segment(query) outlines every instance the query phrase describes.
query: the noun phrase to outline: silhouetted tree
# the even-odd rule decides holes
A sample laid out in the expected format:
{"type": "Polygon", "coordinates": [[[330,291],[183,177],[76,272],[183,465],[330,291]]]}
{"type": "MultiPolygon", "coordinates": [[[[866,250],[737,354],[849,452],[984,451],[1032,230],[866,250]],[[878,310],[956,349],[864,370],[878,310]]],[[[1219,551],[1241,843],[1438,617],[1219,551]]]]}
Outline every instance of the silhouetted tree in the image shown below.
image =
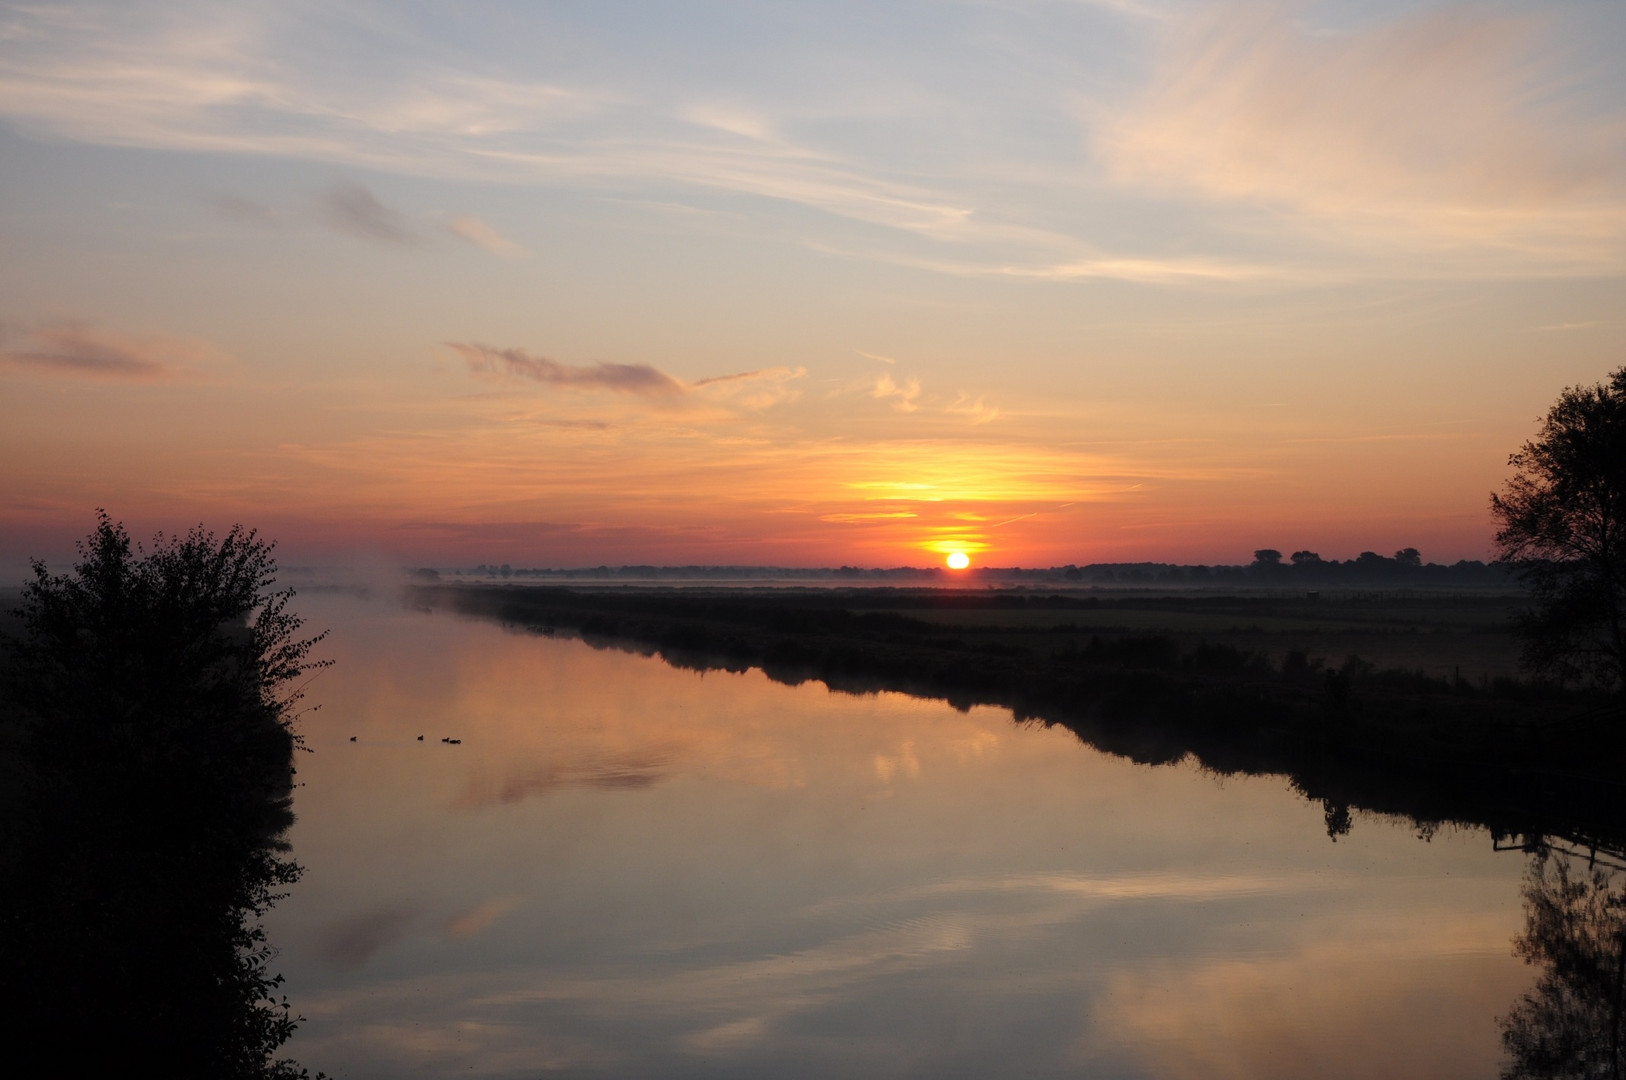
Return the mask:
{"type": "Polygon", "coordinates": [[[1255,563],[1260,566],[1276,566],[1280,564],[1282,556],[1280,551],[1273,549],[1260,549],[1253,552],[1255,563]]]}
{"type": "Polygon", "coordinates": [[[193,707],[184,719],[195,720],[196,707],[259,710],[286,730],[300,693],[289,688],[304,672],[324,665],[307,661],[320,637],[298,639],[302,621],[286,609],[293,590],[272,591],[276,569],[271,544],[237,525],[222,540],[200,527],[179,538],[156,537],[151,553],[135,548],[125,530],[101,511],[97,528],[79,547],[81,560],[70,575],[51,576],[43,562],[33,562],[34,579],[24,587],[21,615],[25,633],[15,648],[27,674],[22,687],[23,703],[109,729],[121,718],[140,716],[147,739],[160,742],[182,717],[171,711],[179,704],[193,707]]]}
{"type": "Polygon", "coordinates": [[[1521,624],[1526,643],[1526,662],[1532,669],[1564,680],[1582,680],[1609,687],[1621,687],[1626,668],[1626,367],[1600,385],[1567,388],[1550,409],[1537,436],[1508,458],[1516,472],[1501,495],[1491,495],[1492,512],[1499,526],[1494,540],[1501,560],[1521,577],[1532,593],[1533,608],[1521,624]]]}
{"type": "Polygon", "coordinates": [[[1320,564],[1322,561],[1318,553],[1307,550],[1301,550],[1293,553],[1290,558],[1293,565],[1298,566],[1313,565],[1320,564]]]}
{"type": "Polygon", "coordinates": [[[293,710],[315,638],[299,638],[300,620],[286,610],[291,591],[275,591],[271,545],[239,527],[220,538],[200,528],[142,550],[103,512],[72,573],[54,577],[37,561],[19,612],[23,634],[13,645],[0,699],[0,722],[11,757],[0,813],[0,862],[7,870],[0,897],[0,963],[13,987],[26,988],[2,1013],[0,1032],[10,1064],[43,1056],[46,1069],[27,1074],[118,1075],[140,1063],[168,1077],[296,1077],[304,1070],[272,1056],[295,1027],[258,920],[299,872],[279,838],[291,822],[293,710]]]}
{"type": "Polygon", "coordinates": [[[1567,857],[1542,851],[1533,857],[1523,889],[1526,921],[1525,931],[1514,943],[1515,954],[1542,969],[1533,992],[1523,996],[1501,1022],[1503,1043],[1509,1054],[1502,1073],[1505,1080],[1557,1080],[1561,1078],[1621,1078],[1626,1075],[1626,1048],[1623,1044],[1623,1006],[1626,1002],[1626,903],[1617,874],[1599,868],[1577,872],[1567,857]]]}
{"type": "Polygon", "coordinates": [[[1416,548],[1408,547],[1395,552],[1394,561],[1401,567],[1408,568],[1416,568],[1422,565],[1420,552],[1416,548]]]}

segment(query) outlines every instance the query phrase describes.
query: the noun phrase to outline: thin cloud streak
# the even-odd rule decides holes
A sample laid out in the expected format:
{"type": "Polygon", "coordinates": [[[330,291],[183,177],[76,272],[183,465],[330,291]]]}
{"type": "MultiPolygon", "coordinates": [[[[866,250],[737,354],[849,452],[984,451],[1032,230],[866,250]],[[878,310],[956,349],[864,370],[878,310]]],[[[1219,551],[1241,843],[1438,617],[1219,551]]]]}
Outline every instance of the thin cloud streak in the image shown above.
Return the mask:
{"type": "Polygon", "coordinates": [[[684,396],[685,388],[678,380],[648,365],[640,364],[602,363],[583,366],[569,365],[540,356],[533,356],[520,349],[501,349],[477,344],[447,343],[465,362],[472,373],[492,374],[521,378],[550,385],[579,389],[603,389],[650,398],[678,398],[684,396]]]}
{"type": "Polygon", "coordinates": [[[231,194],[223,194],[210,200],[210,205],[218,215],[224,219],[235,223],[263,228],[272,228],[280,224],[280,216],[274,208],[258,201],[231,194]]]}
{"type": "Polygon", "coordinates": [[[362,239],[407,245],[418,243],[418,237],[401,214],[382,203],[370,189],[357,183],[341,183],[333,186],[321,195],[319,204],[324,222],[336,230],[362,239]]]}
{"type": "Polygon", "coordinates": [[[947,241],[972,233],[973,206],[942,192],[865,174],[862,165],[803,148],[768,145],[719,146],[703,141],[666,138],[657,140],[598,140],[560,145],[557,149],[542,151],[496,147],[469,148],[469,163],[505,167],[512,179],[593,182],[618,179],[639,182],[677,183],[805,206],[848,219],[947,241]]]}
{"type": "Polygon", "coordinates": [[[1325,269],[1286,264],[1274,264],[1200,257],[1160,257],[1124,258],[1096,256],[1060,261],[1015,262],[995,258],[979,259],[922,256],[879,249],[848,249],[816,240],[806,243],[811,250],[838,257],[893,265],[956,277],[1020,279],[1051,282],[1120,281],[1146,285],[1325,284],[1350,276],[1345,272],[1334,274],[1325,269]]]}
{"type": "Polygon", "coordinates": [[[447,224],[450,232],[467,243],[504,258],[523,258],[527,253],[523,247],[500,234],[488,224],[476,217],[468,215],[460,215],[450,218],[447,224]]]}
{"type": "MultiPolygon", "coordinates": [[[[1162,62],[1082,101],[1070,85],[1037,81],[1011,90],[1087,127],[1095,165],[1013,156],[1009,174],[1026,195],[987,192],[971,162],[925,170],[841,129],[870,121],[857,106],[805,101],[745,109],[706,89],[668,99],[608,72],[577,75],[580,85],[462,70],[404,16],[396,30],[420,53],[411,64],[377,64],[338,82],[283,42],[289,21],[274,8],[191,8],[162,19],[81,8],[19,10],[12,41],[0,41],[0,114],[31,130],[100,144],[277,156],[440,179],[585,187],[601,195],[734,195],[738,207],[772,214],[763,199],[889,230],[900,250],[847,254],[939,273],[1065,282],[1120,280],[1161,287],[1323,283],[1403,269],[1415,277],[1473,278],[1615,272],[1626,262],[1626,193],[1619,119],[1603,121],[1571,92],[1556,14],[1527,17],[1465,4],[1332,35],[1303,30],[1304,5],[1240,3],[1205,12],[1115,0],[1087,4],[1118,13],[1132,41],[1163,45],[1162,62]],[[1059,230],[1032,224],[1058,220],[1054,189],[1185,205],[1190,198],[1257,211],[1288,250],[1247,258],[1238,234],[1211,239],[1207,253],[1150,253],[1131,241],[1096,244],[1089,219],[1059,230]],[[949,257],[920,255],[914,236],[957,246],[949,257]],[[816,119],[817,138],[796,138],[797,120],[816,119]]],[[[326,215],[335,226],[367,239],[411,243],[417,234],[362,188],[328,193],[326,215]]],[[[449,226],[464,240],[506,257],[519,254],[512,242],[473,217],[449,226]]],[[[936,108],[970,107],[929,80],[911,89],[936,108]]],[[[778,225],[809,247],[827,243],[822,231],[785,219],[778,225]]],[[[908,125],[923,118],[902,109],[888,121],[908,125]]]]}
{"type": "Polygon", "coordinates": [[[804,367],[777,366],[733,374],[704,378],[688,384],[690,391],[717,403],[736,406],[752,411],[762,411],[785,402],[795,400],[800,392],[794,384],[805,377],[807,372],[804,367]]]}
{"type": "Polygon", "coordinates": [[[967,417],[974,426],[992,422],[1000,417],[1001,410],[985,403],[984,396],[978,395],[973,398],[969,393],[961,392],[953,402],[946,406],[944,411],[951,414],[967,417]]]}
{"type": "Polygon", "coordinates": [[[167,380],[182,376],[186,367],[209,361],[215,351],[203,342],[152,334],[138,337],[97,329],[82,323],[70,322],[34,329],[29,335],[29,343],[21,349],[0,348],[0,369],[8,368],[53,376],[108,381],[147,382],[167,380]]]}
{"type": "Polygon", "coordinates": [[[756,412],[796,397],[798,392],[789,384],[806,376],[806,368],[774,367],[708,377],[688,383],[646,364],[601,363],[590,365],[570,365],[514,348],[498,348],[472,343],[445,343],[465,361],[470,373],[516,378],[573,389],[601,389],[658,401],[672,402],[701,396],[715,403],[735,405],[756,412]]]}
{"type": "MultiPolygon", "coordinates": [[[[681,183],[796,203],[862,221],[933,235],[950,234],[971,215],[971,208],[930,189],[880,177],[841,156],[780,140],[746,135],[763,129],[695,117],[695,110],[521,79],[502,80],[454,70],[414,71],[411,84],[375,78],[364,95],[347,86],[320,86],[317,76],[265,53],[269,17],[197,9],[183,25],[135,26],[81,9],[70,15],[31,10],[20,17],[22,45],[0,51],[0,114],[45,131],[95,143],[194,151],[265,154],[404,173],[489,182],[595,182],[621,178],[681,183]],[[615,135],[582,138],[571,124],[588,117],[615,135]]],[[[369,216],[367,206],[346,206],[337,216],[363,234],[395,239],[392,223],[369,216]]]]}
{"type": "Polygon", "coordinates": [[[1161,69],[1128,108],[1098,117],[1094,143],[1110,174],[1123,185],[1287,208],[1357,246],[1371,247],[1376,238],[1389,247],[1495,249],[1576,267],[1618,265],[1626,226],[1626,178],[1621,167],[1621,125],[1584,122],[1560,111],[1565,85],[1564,50],[1550,39],[1550,21],[1465,4],[1390,20],[1356,32],[1317,36],[1304,30],[1302,5],[1278,3],[1235,3],[1169,33],[1161,69]]]}

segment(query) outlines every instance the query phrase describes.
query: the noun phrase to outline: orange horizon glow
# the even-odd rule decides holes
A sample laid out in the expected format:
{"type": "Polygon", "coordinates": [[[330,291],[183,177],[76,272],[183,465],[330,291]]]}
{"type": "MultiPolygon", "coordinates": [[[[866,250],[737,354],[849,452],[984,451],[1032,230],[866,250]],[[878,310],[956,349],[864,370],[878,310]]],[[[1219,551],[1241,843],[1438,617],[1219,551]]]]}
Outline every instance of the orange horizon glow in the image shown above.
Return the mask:
{"type": "Polygon", "coordinates": [[[1354,21],[1320,7],[1172,8],[1152,20],[1131,3],[947,9],[865,39],[853,70],[812,47],[849,24],[839,8],[791,4],[711,23],[674,14],[661,94],[651,95],[646,42],[588,4],[446,16],[429,7],[393,7],[362,30],[290,13],[262,19],[199,7],[186,34],[161,17],[19,7],[1,41],[0,147],[13,181],[0,189],[0,563],[69,557],[101,506],[138,536],[240,522],[277,539],[296,561],[351,555],[417,565],[937,565],[958,550],[983,567],[1144,561],[1238,565],[1265,547],[1342,559],[1414,546],[1436,563],[1491,555],[1490,499],[1537,418],[1565,386],[1595,383],[1626,355],[1618,298],[1626,267],[1626,172],[1605,144],[1626,115],[1626,82],[1572,74],[1612,71],[1626,10],[1559,4],[1534,24],[1493,4],[1435,8],[1406,0],[1354,21]],[[553,56],[511,54],[514,38],[594,43],[553,56]],[[787,63],[740,67],[740,41],[787,63]],[[968,61],[1007,76],[973,87],[962,76],[968,61]],[[918,158],[921,132],[939,132],[929,169],[918,158]]]}
{"type": "MultiPolygon", "coordinates": [[[[820,438],[792,434],[787,423],[832,425],[820,410],[794,405],[792,417],[723,416],[700,426],[656,412],[615,426],[537,427],[530,418],[547,396],[519,386],[442,411],[437,432],[413,433],[409,416],[382,415],[364,438],[313,435],[302,443],[279,442],[248,424],[228,436],[230,452],[191,454],[144,440],[124,405],[125,393],[108,394],[98,442],[62,444],[45,407],[54,388],[42,381],[10,383],[18,402],[37,401],[0,440],[15,469],[0,517],[0,557],[59,557],[90,530],[95,507],[104,507],[139,537],[203,522],[219,530],[239,521],[281,541],[288,552],[371,553],[419,565],[570,567],[653,563],[805,566],[939,564],[955,551],[984,563],[996,548],[1001,565],[1046,566],[1103,562],[1247,563],[1257,548],[1313,549],[1330,559],[1416,546],[1430,562],[1485,557],[1489,548],[1488,493],[1499,485],[1512,432],[1440,440],[1308,441],[1293,418],[1272,431],[1131,443],[1111,455],[1051,436],[1066,420],[1035,414],[1019,434],[985,423],[970,443],[916,416],[901,421],[930,437],[888,438],[882,433],[820,438]],[[1441,451],[1456,446],[1459,458],[1417,458],[1418,447],[1441,451]]],[[[133,419],[195,429],[196,415],[160,408],[133,419]]],[[[585,425],[604,404],[585,398],[579,413],[585,425]]],[[[1155,426],[1196,426],[1196,419],[1175,416],[1155,426]]]]}

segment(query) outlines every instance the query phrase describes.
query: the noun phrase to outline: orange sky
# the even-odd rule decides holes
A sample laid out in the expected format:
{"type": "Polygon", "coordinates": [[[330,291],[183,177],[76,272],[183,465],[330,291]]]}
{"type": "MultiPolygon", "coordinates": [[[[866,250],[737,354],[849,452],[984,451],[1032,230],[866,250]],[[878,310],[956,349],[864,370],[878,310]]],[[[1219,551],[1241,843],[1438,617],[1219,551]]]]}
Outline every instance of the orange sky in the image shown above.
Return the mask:
{"type": "Polygon", "coordinates": [[[859,17],[836,4],[751,10],[697,3],[629,22],[588,4],[504,14],[475,5],[450,23],[384,6],[328,17],[274,5],[46,6],[13,12],[0,43],[0,562],[67,555],[100,505],[141,533],[243,521],[282,541],[285,560],[372,556],[413,563],[922,565],[958,548],[993,566],[1132,560],[1246,562],[1256,547],[1317,550],[1330,559],[1415,545],[1434,562],[1487,555],[1487,501],[1514,449],[1564,385],[1599,380],[1626,357],[1621,285],[1626,263],[1626,83],[1606,46],[1625,29],[1619,8],[1597,5],[1100,3],[1063,6],[902,4],[859,17]]]}

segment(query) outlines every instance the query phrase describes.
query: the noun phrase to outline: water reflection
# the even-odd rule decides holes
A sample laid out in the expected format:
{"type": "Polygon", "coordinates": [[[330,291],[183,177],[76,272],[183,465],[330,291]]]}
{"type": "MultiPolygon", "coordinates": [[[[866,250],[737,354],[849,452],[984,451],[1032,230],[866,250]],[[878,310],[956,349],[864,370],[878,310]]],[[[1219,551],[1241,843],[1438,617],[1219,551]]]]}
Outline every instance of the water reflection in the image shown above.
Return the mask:
{"type": "Polygon", "coordinates": [[[1517,954],[1540,971],[1534,989],[1520,998],[1501,1024],[1508,1057],[1503,1076],[1509,1080],[1545,1078],[1619,1078],[1623,1076],[1623,1007],[1626,1003],[1626,873],[1619,867],[1541,847],[1531,857],[1523,889],[1526,926],[1514,944],[1517,954]]]}
{"type": "Polygon", "coordinates": [[[1495,1020],[1531,983],[1508,944],[1520,931],[1520,856],[1493,852],[1484,831],[1388,821],[1336,800],[1353,828],[1329,844],[1327,809],[1271,777],[1223,776],[1185,765],[1148,768],[1090,750],[1067,731],[894,694],[851,696],[777,684],[758,673],[690,672],[631,655],[439,616],[337,607],[316,615],[334,626],[338,665],[322,681],[326,735],[313,726],[294,839],[310,872],[273,918],[291,988],[309,1020],[292,1047],[306,1062],[350,1076],[709,1076],[814,1075],[1329,1077],[1494,1075],[1502,1058],[1495,1020]]]}

